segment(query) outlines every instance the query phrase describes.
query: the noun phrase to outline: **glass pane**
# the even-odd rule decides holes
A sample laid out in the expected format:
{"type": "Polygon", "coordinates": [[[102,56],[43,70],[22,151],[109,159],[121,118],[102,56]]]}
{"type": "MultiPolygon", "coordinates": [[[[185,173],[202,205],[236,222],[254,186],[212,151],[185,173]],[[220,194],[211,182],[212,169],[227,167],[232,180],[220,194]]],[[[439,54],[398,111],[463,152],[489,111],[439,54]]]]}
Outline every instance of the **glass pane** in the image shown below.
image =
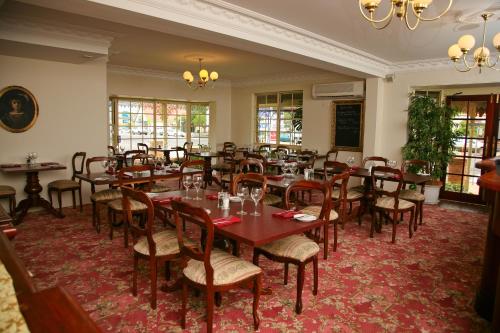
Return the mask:
{"type": "Polygon", "coordinates": [[[130,113],[130,102],[128,101],[119,101],[118,104],[118,112],[120,113],[125,112],[130,113]]]}
{"type": "Polygon", "coordinates": [[[477,138],[484,138],[486,121],[484,120],[470,120],[468,126],[467,130],[468,134],[467,135],[468,137],[477,138]]]}
{"type": "Polygon", "coordinates": [[[131,114],[131,125],[134,127],[142,127],[142,114],[131,114]]]}
{"type": "Polygon", "coordinates": [[[454,121],[453,119],[454,128],[459,136],[465,136],[467,131],[467,120],[459,120],[455,119],[454,121]]]}
{"type": "Polygon", "coordinates": [[[466,145],[466,139],[464,138],[459,138],[455,140],[455,142],[453,152],[454,155],[463,155],[465,151],[466,145]]]}
{"type": "Polygon", "coordinates": [[[466,156],[472,156],[481,157],[483,156],[483,152],[484,140],[480,139],[468,139],[467,141],[467,145],[466,156]]]}
{"type": "Polygon", "coordinates": [[[152,102],[143,102],[142,106],[143,110],[143,113],[153,114],[154,112],[154,103],[152,102]]]}
{"type": "Polygon", "coordinates": [[[278,98],[277,94],[273,94],[271,95],[267,95],[267,99],[266,103],[269,104],[277,104],[278,100],[278,98]]]}
{"type": "Polygon", "coordinates": [[[257,105],[261,104],[265,104],[266,102],[266,96],[264,95],[258,95],[257,98],[257,105]]]}
{"type": "Polygon", "coordinates": [[[122,139],[129,138],[130,136],[130,128],[128,127],[119,127],[118,130],[119,131],[118,134],[122,139]]]}
{"type": "Polygon", "coordinates": [[[303,93],[301,92],[299,93],[295,93],[293,94],[294,104],[296,106],[302,106],[303,102],[303,93]]]}
{"type": "Polygon", "coordinates": [[[456,192],[461,192],[461,186],[462,176],[452,175],[447,175],[446,178],[445,190],[447,191],[456,192]]]}
{"type": "Polygon", "coordinates": [[[121,126],[130,124],[130,114],[128,113],[119,113],[118,118],[118,125],[121,126]]]}
{"type": "Polygon", "coordinates": [[[467,101],[451,101],[451,107],[459,109],[458,110],[458,112],[456,116],[454,117],[459,118],[467,118],[467,101]]]}
{"type": "Polygon", "coordinates": [[[283,144],[290,144],[291,140],[291,134],[287,132],[281,132],[280,135],[280,143],[283,144]]]}
{"type": "Polygon", "coordinates": [[[133,113],[138,113],[142,112],[141,102],[138,102],[134,101],[130,103],[130,111],[133,113]]]}
{"type": "Polygon", "coordinates": [[[478,177],[470,177],[464,176],[463,179],[463,188],[462,192],[465,193],[477,195],[479,194],[479,187],[477,184],[478,177]]]}
{"type": "Polygon", "coordinates": [[[469,101],[469,116],[470,118],[481,119],[486,119],[487,103],[487,101],[469,101]]]}
{"type": "Polygon", "coordinates": [[[453,157],[451,161],[448,165],[447,169],[447,173],[460,174],[462,174],[462,172],[464,164],[464,158],[460,157],[453,157]]]}
{"type": "Polygon", "coordinates": [[[146,126],[154,126],[154,118],[153,114],[144,114],[143,117],[143,125],[146,126]]]}
{"type": "Polygon", "coordinates": [[[156,116],[156,124],[157,128],[159,126],[164,126],[164,119],[163,114],[159,113],[157,113],[156,116]]]}
{"type": "Polygon", "coordinates": [[[154,137],[154,127],[143,127],[143,135],[147,136],[148,137],[154,137]]]}
{"type": "Polygon", "coordinates": [[[285,94],[281,94],[281,99],[280,103],[281,108],[287,108],[293,106],[293,94],[289,93],[283,93],[285,94]]]}

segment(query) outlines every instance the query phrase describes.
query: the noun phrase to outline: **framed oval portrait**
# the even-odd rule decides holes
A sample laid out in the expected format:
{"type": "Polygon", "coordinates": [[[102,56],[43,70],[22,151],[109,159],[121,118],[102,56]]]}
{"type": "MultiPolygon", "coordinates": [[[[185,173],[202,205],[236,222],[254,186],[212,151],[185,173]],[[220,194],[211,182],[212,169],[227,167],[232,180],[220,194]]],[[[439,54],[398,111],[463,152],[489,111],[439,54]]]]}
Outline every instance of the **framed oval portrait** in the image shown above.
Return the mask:
{"type": "Polygon", "coordinates": [[[24,88],[19,86],[8,86],[0,91],[0,126],[11,132],[24,132],[33,126],[38,116],[39,111],[37,101],[31,92],[24,88]]]}

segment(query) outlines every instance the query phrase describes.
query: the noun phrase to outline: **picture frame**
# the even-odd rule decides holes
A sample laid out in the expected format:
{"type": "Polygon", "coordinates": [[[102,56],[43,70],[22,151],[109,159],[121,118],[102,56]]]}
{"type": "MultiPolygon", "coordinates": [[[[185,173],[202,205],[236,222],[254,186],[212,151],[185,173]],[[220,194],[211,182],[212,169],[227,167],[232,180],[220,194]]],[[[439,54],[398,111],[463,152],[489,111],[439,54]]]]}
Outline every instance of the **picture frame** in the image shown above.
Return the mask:
{"type": "Polygon", "coordinates": [[[37,101],[33,94],[25,88],[20,86],[10,86],[3,88],[0,92],[0,126],[6,130],[15,133],[24,132],[31,128],[35,123],[39,114],[39,109],[37,101]]]}

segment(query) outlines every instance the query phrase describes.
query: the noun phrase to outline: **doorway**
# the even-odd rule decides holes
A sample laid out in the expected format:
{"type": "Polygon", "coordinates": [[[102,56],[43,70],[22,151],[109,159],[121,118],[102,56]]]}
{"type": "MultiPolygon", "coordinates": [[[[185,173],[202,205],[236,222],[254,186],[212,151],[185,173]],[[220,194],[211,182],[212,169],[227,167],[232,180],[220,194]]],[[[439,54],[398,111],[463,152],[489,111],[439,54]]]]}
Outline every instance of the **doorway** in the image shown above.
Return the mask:
{"type": "Polygon", "coordinates": [[[478,178],[481,174],[481,170],[475,167],[475,164],[482,159],[492,157],[500,154],[499,126],[500,120],[498,112],[498,95],[477,95],[461,96],[448,96],[446,101],[449,106],[459,109],[453,120],[459,132],[459,136],[455,143],[452,160],[448,165],[445,175],[443,179],[444,183],[440,197],[446,199],[476,203],[482,203],[480,195],[479,187],[477,183],[478,178]]]}

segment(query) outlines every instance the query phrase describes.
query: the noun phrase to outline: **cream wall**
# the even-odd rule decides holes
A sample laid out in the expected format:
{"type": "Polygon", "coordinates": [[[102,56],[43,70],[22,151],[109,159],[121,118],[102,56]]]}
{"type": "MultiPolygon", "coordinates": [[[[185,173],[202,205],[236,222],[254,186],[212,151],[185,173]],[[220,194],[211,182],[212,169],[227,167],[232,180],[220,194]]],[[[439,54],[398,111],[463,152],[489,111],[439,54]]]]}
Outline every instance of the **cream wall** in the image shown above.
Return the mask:
{"type": "Polygon", "coordinates": [[[211,123],[210,143],[215,148],[216,144],[231,140],[231,87],[229,83],[222,81],[217,82],[214,87],[195,90],[190,90],[183,81],[177,79],[157,77],[124,72],[118,72],[111,70],[108,73],[108,87],[107,85],[108,96],[113,95],[156,98],[161,99],[172,99],[186,101],[215,102],[215,114],[215,121],[211,123]]]}
{"type": "MultiPolygon", "coordinates": [[[[329,77],[322,76],[321,79],[295,80],[290,80],[289,83],[271,83],[240,87],[233,87],[231,96],[232,104],[232,139],[238,145],[252,145],[255,141],[256,116],[255,111],[255,94],[269,92],[303,90],[303,139],[302,148],[313,149],[317,149],[319,153],[325,153],[331,148],[331,133],[332,103],[332,99],[313,99],[311,95],[313,83],[329,83],[353,81],[358,81],[359,79],[338,74],[338,75],[333,74],[329,77]]],[[[350,155],[355,156],[359,162],[362,153],[340,152],[338,159],[344,162],[350,155]]]]}
{"type": "MultiPolygon", "coordinates": [[[[15,85],[23,86],[35,96],[39,105],[39,116],[34,126],[26,132],[12,134],[0,127],[0,163],[24,163],[27,152],[37,152],[39,161],[55,161],[66,165],[67,170],[40,172],[39,177],[43,190],[42,195],[46,197],[46,184],[52,180],[70,178],[71,174],[71,159],[74,152],[85,151],[89,156],[106,154],[106,118],[106,64],[100,61],[83,64],[72,64],[4,56],[0,56],[0,87],[15,85]]],[[[0,184],[9,184],[16,188],[18,202],[24,198],[25,174],[7,176],[0,172],[0,184]]],[[[71,193],[63,196],[63,205],[69,205],[71,201],[71,193]]],[[[89,186],[84,186],[83,198],[89,200],[89,186]]],[[[6,202],[2,200],[2,206],[7,207],[6,202]]]]}

